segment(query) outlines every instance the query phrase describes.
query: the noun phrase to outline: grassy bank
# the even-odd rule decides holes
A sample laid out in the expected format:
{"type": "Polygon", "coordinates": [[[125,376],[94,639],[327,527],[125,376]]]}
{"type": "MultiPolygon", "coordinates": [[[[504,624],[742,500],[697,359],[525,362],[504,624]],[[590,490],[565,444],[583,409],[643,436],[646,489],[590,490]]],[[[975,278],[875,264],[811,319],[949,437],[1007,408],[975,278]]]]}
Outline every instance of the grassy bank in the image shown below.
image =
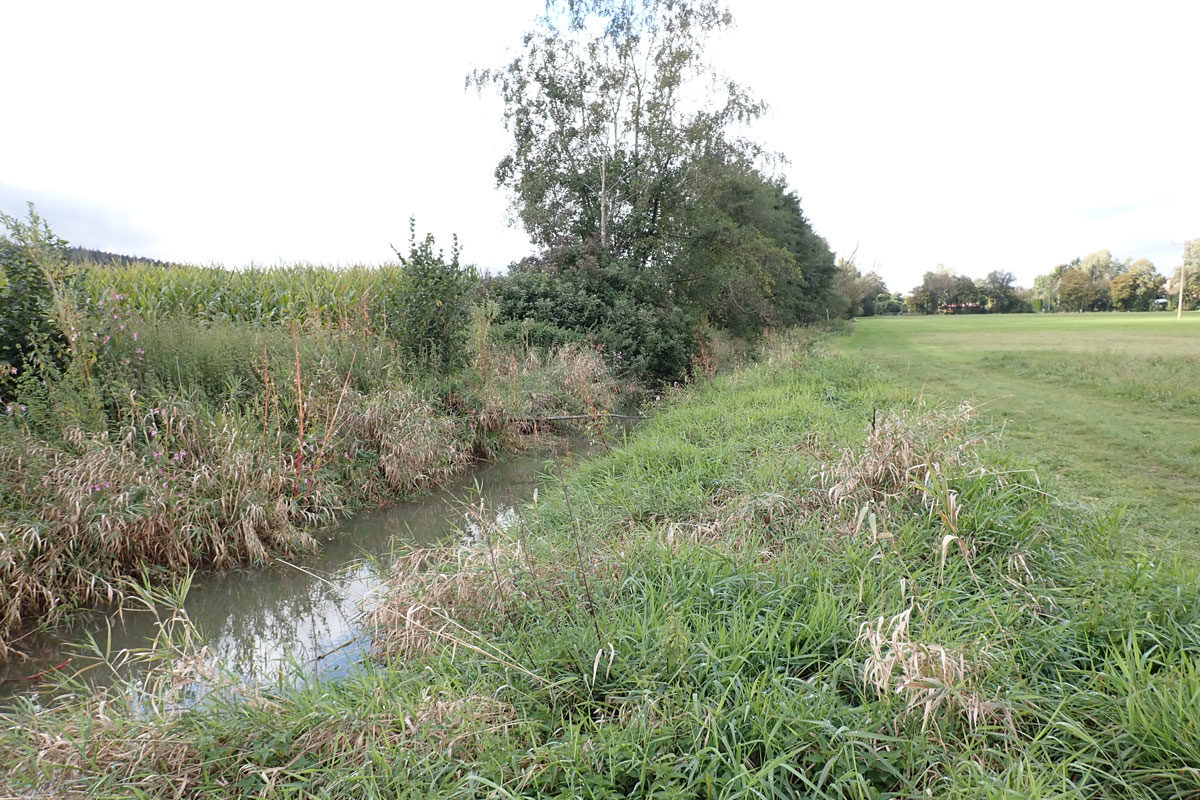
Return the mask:
{"type": "Polygon", "coordinates": [[[1200,671],[1200,615],[1194,571],[1128,550],[1110,522],[1046,495],[1033,473],[999,458],[966,407],[919,408],[901,383],[856,358],[817,353],[780,346],[759,366],[696,386],[637,431],[625,447],[573,470],[507,530],[485,529],[474,545],[404,558],[375,617],[378,660],[341,682],[217,695],[202,709],[172,714],[170,699],[70,698],[6,715],[0,740],[9,793],[85,791],[95,796],[286,797],[1181,797],[1200,793],[1200,671]]]}
{"type": "Polygon", "coordinates": [[[1091,314],[942,316],[862,319],[854,324],[853,335],[838,342],[841,349],[874,362],[911,395],[923,395],[933,402],[954,402],[969,396],[981,404],[981,416],[992,424],[1005,426],[1004,450],[1037,465],[1044,476],[1052,476],[1071,498],[1095,504],[1108,511],[1125,508],[1125,532],[1157,547],[1181,548],[1200,556],[1200,377],[1200,313],[1187,313],[1181,322],[1166,314],[1091,314]]]}

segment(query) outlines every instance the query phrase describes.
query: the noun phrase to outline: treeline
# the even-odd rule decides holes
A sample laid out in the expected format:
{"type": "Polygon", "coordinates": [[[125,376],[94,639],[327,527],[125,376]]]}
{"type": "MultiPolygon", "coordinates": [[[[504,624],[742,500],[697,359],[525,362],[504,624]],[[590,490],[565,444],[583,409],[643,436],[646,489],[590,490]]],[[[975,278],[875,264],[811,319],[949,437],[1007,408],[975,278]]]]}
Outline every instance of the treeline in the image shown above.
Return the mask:
{"type": "MultiPolygon", "coordinates": [[[[1127,311],[1174,310],[1179,303],[1181,272],[1184,276],[1183,306],[1186,311],[1200,307],[1200,239],[1186,243],[1183,267],[1175,269],[1169,277],[1159,273],[1148,259],[1117,259],[1107,250],[1101,250],[1057,266],[1034,280],[1032,288],[1017,287],[1012,272],[996,270],[977,280],[941,266],[925,274],[921,283],[903,298],[904,309],[913,313],[1007,313],[1073,311],[1127,311]]],[[[883,290],[883,284],[874,273],[869,273],[883,290]]]]}
{"type": "Polygon", "coordinates": [[[1015,285],[1015,277],[1010,271],[994,270],[983,279],[975,280],[940,266],[935,270],[925,273],[922,283],[904,299],[906,309],[913,313],[929,314],[938,313],[1018,313],[1032,310],[1029,300],[1029,291],[1015,285]]]}
{"type": "MultiPolygon", "coordinates": [[[[731,15],[714,0],[676,2],[552,3],[510,62],[471,74],[471,84],[499,94],[511,145],[495,169],[496,184],[510,192],[512,212],[538,249],[501,276],[481,279],[464,267],[461,280],[472,285],[467,306],[487,317],[495,341],[549,347],[578,341],[601,348],[620,375],[646,382],[677,381],[689,376],[713,336],[754,340],[762,331],[874,311],[877,294],[842,278],[830,248],[805,217],[800,199],[777,168],[780,159],[746,136],[747,126],[763,113],[765,105],[736,83],[719,78],[704,56],[709,38],[732,25],[731,15]]],[[[164,264],[81,250],[77,260],[115,268],[110,287],[132,298],[142,314],[157,317],[170,313],[214,319],[322,317],[348,318],[372,313],[394,330],[408,292],[400,272],[381,281],[358,275],[343,280],[329,274],[295,274],[296,281],[279,281],[272,270],[251,270],[235,282],[215,270],[156,268],[164,264]]],[[[443,324],[464,329],[472,323],[469,310],[443,324]]]]}
{"type": "Polygon", "coordinates": [[[126,267],[143,265],[163,268],[171,266],[170,262],[136,256],[115,253],[76,246],[69,246],[66,251],[67,258],[70,263],[83,267],[98,266],[111,266],[126,267]]]}
{"type": "Polygon", "coordinates": [[[1185,247],[1184,265],[1175,269],[1169,277],[1158,272],[1154,264],[1146,259],[1117,259],[1106,249],[1058,266],[1034,280],[1031,301],[1035,311],[1141,311],[1167,309],[1174,310],[1178,305],[1181,279],[1187,281],[1183,287],[1183,308],[1190,311],[1200,306],[1200,239],[1189,241],[1185,247]]]}

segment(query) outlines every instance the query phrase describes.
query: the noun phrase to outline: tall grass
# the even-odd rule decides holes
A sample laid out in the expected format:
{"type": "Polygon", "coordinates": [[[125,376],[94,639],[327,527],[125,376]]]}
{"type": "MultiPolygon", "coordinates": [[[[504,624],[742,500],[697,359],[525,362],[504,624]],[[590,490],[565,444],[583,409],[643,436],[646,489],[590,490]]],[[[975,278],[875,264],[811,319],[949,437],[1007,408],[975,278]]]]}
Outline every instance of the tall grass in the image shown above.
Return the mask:
{"type": "Polygon", "coordinates": [[[1058,500],[1030,469],[998,459],[966,408],[922,408],[863,361],[784,346],[755,368],[695,385],[612,452],[570,471],[560,489],[547,488],[514,527],[489,529],[457,549],[411,555],[398,563],[391,593],[374,613],[377,661],[339,682],[305,684],[267,696],[220,697],[185,713],[140,716],[117,695],[59,701],[41,712],[29,703],[5,715],[0,743],[11,793],[84,791],[103,796],[884,798],[889,797],[1167,798],[1200,794],[1197,754],[1200,603],[1195,570],[1129,549],[1116,534],[1115,520],[1058,500]]]}

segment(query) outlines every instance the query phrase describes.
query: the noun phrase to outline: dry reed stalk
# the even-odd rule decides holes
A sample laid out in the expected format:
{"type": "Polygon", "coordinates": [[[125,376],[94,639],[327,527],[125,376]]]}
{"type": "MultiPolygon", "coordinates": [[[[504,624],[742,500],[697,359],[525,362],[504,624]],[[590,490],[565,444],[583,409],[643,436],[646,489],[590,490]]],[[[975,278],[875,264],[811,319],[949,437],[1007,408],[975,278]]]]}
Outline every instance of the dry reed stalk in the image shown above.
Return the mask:
{"type": "Polygon", "coordinates": [[[603,637],[600,630],[598,619],[598,609],[588,579],[582,549],[582,534],[578,518],[574,513],[572,508],[568,488],[561,467],[558,474],[564,496],[564,501],[568,515],[571,519],[575,550],[580,577],[588,604],[588,609],[597,639],[598,647],[603,648],[603,637]]]}
{"type": "Polygon", "coordinates": [[[291,325],[291,330],[295,351],[296,389],[297,394],[298,424],[298,436],[295,460],[295,484],[293,488],[293,497],[298,496],[301,472],[303,468],[303,453],[305,442],[305,406],[302,385],[301,363],[299,350],[298,333],[295,325],[291,325]]]}
{"type": "Polygon", "coordinates": [[[591,393],[586,382],[581,377],[581,384],[589,417],[602,445],[603,449],[607,452],[611,450],[606,437],[601,420],[603,419],[604,413],[598,410],[592,399],[591,393]]]}
{"type": "Polygon", "coordinates": [[[269,371],[269,349],[267,343],[264,342],[263,380],[264,384],[263,432],[264,438],[267,433],[270,415],[271,391],[271,383],[269,371]]]}
{"type": "Polygon", "coordinates": [[[814,476],[822,491],[812,494],[806,501],[810,511],[843,535],[858,535],[867,508],[874,508],[881,521],[886,521],[889,505],[916,497],[932,507],[930,487],[952,473],[959,472],[977,463],[976,450],[982,439],[964,436],[966,425],[974,414],[974,407],[965,403],[953,410],[934,409],[918,414],[904,412],[885,416],[878,420],[873,416],[871,429],[861,450],[845,449],[839,458],[815,470],[814,476]],[[844,514],[846,508],[854,508],[854,516],[848,521],[844,514]]]}
{"type": "Polygon", "coordinates": [[[693,362],[693,367],[699,366],[699,371],[702,376],[706,378],[712,378],[716,373],[716,368],[709,356],[702,337],[698,331],[694,334],[699,350],[698,360],[693,362]]]}
{"type": "Polygon", "coordinates": [[[351,364],[348,370],[334,411],[329,419],[319,452],[314,460],[312,471],[316,471],[320,465],[335,426],[349,385],[357,355],[357,350],[352,356],[351,364]]]}

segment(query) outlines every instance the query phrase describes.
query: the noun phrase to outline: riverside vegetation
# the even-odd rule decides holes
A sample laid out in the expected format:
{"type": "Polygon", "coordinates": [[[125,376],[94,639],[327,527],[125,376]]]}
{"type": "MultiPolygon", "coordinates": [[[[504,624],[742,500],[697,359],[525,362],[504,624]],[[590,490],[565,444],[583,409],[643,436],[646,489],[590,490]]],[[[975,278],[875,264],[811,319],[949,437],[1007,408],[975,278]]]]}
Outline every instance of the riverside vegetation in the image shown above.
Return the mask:
{"type": "Polygon", "coordinates": [[[142,575],[160,583],[199,568],[221,568],[315,547],[312,531],[359,507],[387,502],[428,488],[482,458],[513,449],[546,416],[600,417],[612,409],[620,387],[604,354],[582,342],[544,349],[494,344],[487,305],[470,308],[473,274],[413,234],[409,251],[395,267],[342,271],[309,267],[244,272],[150,265],[79,269],[68,261],[63,245],[33,213],[27,222],[5,216],[9,236],[2,243],[5,309],[0,450],[0,660],[32,625],[56,622],[78,607],[119,601],[125,579],[142,575]]]}
{"type": "Polygon", "coordinates": [[[388,593],[373,612],[376,659],[345,680],[270,691],[226,684],[198,708],[174,711],[171,690],[210,664],[189,648],[183,620],[164,627],[159,694],[64,697],[38,709],[31,701],[5,715],[1,741],[10,792],[87,793],[94,796],[397,797],[1188,797],[1200,792],[1200,606],[1194,566],[1142,552],[1118,535],[1115,518],[1059,502],[1033,471],[998,454],[968,405],[921,407],[904,385],[856,357],[834,354],[810,337],[772,342],[758,365],[693,386],[634,433],[624,446],[566,473],[507,529],[489,528],[461,549],[414,553],[401,559],[388,593]]]}
{"type": "Polygon", "coordinates": [[[496,167],[497,183],[511,190],[513,211],[540,251],[486,279],[460,263],[457,241],[448,257],[414,230],[398,265],[342,270],[308,267],[234,272],[131,260],[81,250],[77,260],[32,212],[28,222],[5,216],[8,236],[1,241],[0,394],[7,414],[0,424],[0,578],[10,589],[0,602],[0,659],[25,627],[56,620],[77,606],[116,600],[121,580],[146,573],[159,583],[197,567],[222,567],[313,546],[310,530],[357,506],[404,495],[511,444],[514,430],[542,416],[600,417],[610,409],[619,383],[658,387],[714,371],[725,343],[748,348],[764,331],[829,319],[855,305],[837,291],[835,256],[810,224],[767,150],[743,134],[765,106],[704,62],[706,40],[733,21],[714,1],[654,2],[551,3],[513,62],[471,75],[474,85],[500,93],[512,148],[496,167]]]}
{"type": "Polygon", "coordinates": [[[907,381],[857,356],[828,353],[811,332],[777,340],[762,333],[899,303],[828,250],[764,148],[743,135],[765,106],[703,62],[705,41],[732,21],[712,0],[552,2],[511,61],[470,79],[499,93],[513,144],[495,172],[539,253],[484,281],[413,234],[400,264],[373,269],[206,270],[160,264],[73,264],[45,225],[8,218],[0,250],[0,395],[0,579],[5,587],[0,640],[7,649],[28,625],[119,596],[160,609],[188,570],[257,560],[312,545],[311,531],[339,513],[425,487],[477,457],[507,449],[533,418],[604,415],[626,381],[650,385],[696,380],[619,449],[566,473],[508,528],[481,524],[478,538],[457,548],[407,553],[370,616],[375,658],[341,681],[246,686],[215,664],[182,614],[162,618],[159,639],[139,657],[151,672],[144,682],[93,691],[83,676],[49,673],[50,694],[20,698],[0,716],[0,792],[18,796],[327,797],[1184,797],[1200,795],[1200,626],[1194,565],[1122,537],[1116,513],[1092,513],[989,444],[993,433],[960,404],[922,408],[907,381]],[[763,345],[759,365],[714,379],[731,337],[763,345]]]}

